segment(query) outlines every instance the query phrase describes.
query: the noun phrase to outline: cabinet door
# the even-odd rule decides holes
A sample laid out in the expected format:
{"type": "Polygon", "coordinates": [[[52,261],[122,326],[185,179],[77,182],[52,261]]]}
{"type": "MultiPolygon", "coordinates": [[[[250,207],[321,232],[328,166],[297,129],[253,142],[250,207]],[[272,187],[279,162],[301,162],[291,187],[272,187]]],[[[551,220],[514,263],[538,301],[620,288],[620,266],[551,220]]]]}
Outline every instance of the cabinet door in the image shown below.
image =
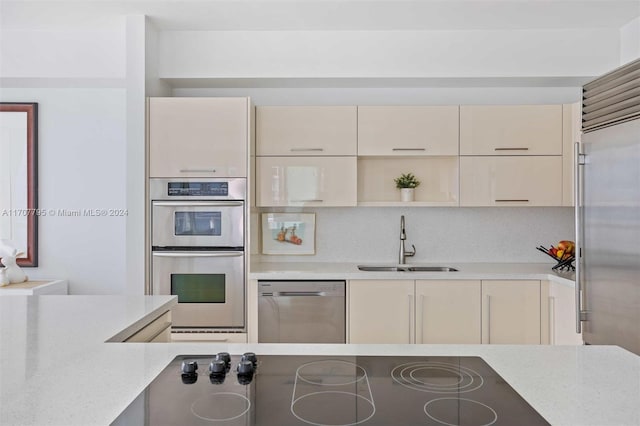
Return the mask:
{"type": "Polygon", "coordinates": [[[358,156],[367,156],[445,155],[450,156],[458,155],[459,113],[459,106],[363,106],[358,108],[358,156]]]}
{"type": "Polygon", "coordinates": [[[455,344],[481,344],[481,281],[427,280],[417,280],[416,285],[416,343],[455,344]]]}
{"type": "Polygon", "coordinates": [[[540,281],[519,280],[517,281],[482,281],[482,298],[483,302],[482,317],[482,343],[501,344],[541,344],[540,299],[540,281]]]}
{"type": "Polygon", "coordinates": [[[562,155],[562,105],[520,105],[498,106],[468,106],[462,105],[460,109],[460,155],[562,155]]]}
{"type": "Polygon", "coordinates": [[[149,98],[149,161],[150,177],[247,177],[247,156],[249,117],[248,98],[149,98]]]}
{"type": "Polygon", "coordinates": [[[355,206],[357,202],[357,157],[258,157],[256,161],[257,189],[257,206],[263,207],[270,206],[355,206]]]}
{"type": "Polygon", "coordinates": [[[460,157],[460,206],[562,206],[562,156],[537,156],[523,157],[460,157]]]}
{"type": "Polygon", "coordinates": [[[328,156],[356,155],[357,137],[357,108],[353,106],[264,106],[256,108],[256,139],[258,156],[293,156],[300,155],[309,156],[313,155],[328,156]]]}
{"type": "Polygon", "coordinates": [[[413,298],[414,292],[414,280],[355,280],[349,282],[349,343],[414,343],[414,302],[413,298]]]}
{"type": "Polygon", "coordinates": [[[553,282],[543,281],[541,284],[543,289],[541,301],[542,343],[554,345],[583,345],[582,334],[576,333],[575,302],[575,288],[569,285],[553,282]]]}

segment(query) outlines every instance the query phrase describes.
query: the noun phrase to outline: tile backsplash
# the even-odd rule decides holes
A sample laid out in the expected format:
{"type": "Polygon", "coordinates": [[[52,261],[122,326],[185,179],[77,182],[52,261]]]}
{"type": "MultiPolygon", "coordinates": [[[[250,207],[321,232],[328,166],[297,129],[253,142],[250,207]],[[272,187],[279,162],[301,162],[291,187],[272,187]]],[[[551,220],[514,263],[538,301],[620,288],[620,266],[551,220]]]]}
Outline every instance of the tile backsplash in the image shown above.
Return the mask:
{"type": "MultiPolygon", "coordinates": [[[[400,225],[400,216],[405,215],[407,239],[405,244],[410,250],[412,243],[416,248],[416,256],[407,260],[411,263],[428,262],[533,262],[554,263],[549,258],[535,249],[537,245],[547,246],[565,239],[574,241],[574,224],[573,207],[543,207],[439,208],[411,207],[354,207],[341,208],[304,209],[304,212],[316,212],[316,255],[310,256],[253,255],[253,259],[265,262],[375,262],[396,263],[398,256],[400,225]]],[[[257,228],[252,232],[257,234],[257,228]]]]}

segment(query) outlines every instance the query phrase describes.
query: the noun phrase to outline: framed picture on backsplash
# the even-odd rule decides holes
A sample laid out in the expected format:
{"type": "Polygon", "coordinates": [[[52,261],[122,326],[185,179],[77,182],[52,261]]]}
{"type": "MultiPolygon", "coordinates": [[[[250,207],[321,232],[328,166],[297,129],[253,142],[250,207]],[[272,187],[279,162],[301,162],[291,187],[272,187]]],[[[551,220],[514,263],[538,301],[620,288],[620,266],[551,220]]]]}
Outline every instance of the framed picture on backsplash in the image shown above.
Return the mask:
{"type": "Polygon", "coordinates": [[[315,255],[315,213],[262,213],[262,253],[272,255],[315,255]]]}

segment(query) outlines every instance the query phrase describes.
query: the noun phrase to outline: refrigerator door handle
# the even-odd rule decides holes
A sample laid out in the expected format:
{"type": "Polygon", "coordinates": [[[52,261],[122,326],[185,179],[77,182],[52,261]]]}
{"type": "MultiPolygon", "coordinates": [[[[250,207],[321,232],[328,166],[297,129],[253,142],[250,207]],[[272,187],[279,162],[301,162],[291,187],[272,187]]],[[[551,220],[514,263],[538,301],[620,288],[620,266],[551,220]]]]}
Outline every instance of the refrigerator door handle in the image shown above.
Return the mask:
{"type": "Polygon", "coordinates": [[[581,268],[582,246],[581,236],[582,228],[581,196],[582,192],[582,185],[580,167],[585,165],[585,155],[580,152],[580,142],[575,142],[574,147],[574,203],[575,225],[575,243],[576,263],[575,286],[575,299],[576,321],[576,333],[580,334],[582,331],[582,310],[581,283],[582,279],[581,268]]]}

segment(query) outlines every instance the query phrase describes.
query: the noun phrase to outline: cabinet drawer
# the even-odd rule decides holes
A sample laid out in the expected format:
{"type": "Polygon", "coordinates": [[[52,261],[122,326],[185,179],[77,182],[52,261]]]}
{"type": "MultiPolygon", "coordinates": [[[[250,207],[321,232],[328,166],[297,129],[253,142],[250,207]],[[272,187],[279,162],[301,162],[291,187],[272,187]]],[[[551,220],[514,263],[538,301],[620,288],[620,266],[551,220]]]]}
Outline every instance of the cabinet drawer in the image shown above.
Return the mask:
{"type": "Polygon", "coordinates": [[[353,106],[264,106],[256,108],[256,151],[258,156],[329,156],[356,155],[357,147],[357,108],[353,106]]]}
{"type": "Polygon", "coordinates": [[[460,206],[562,206],[562,156],[523,156],[521,157],[460,157],[460,206]]]}
{"type": "Polygon", "coordinates": [[[166,335],[166,329],[170,334],[171,318],[171,311],[166,312],[133,335],[124,341],[127,342],[141,342],[164,341],[171,341],[169,340],[160,340],[156,340],[162,335],[166,335]]]}
{"type": "Polygon", "coordinates": [[[562,105],[521,105],[499,106],[460,106],[460,155],[562,155],[562,105]]]}
{"type": "Polygon", "coordinates": [[[256,161],[257,189],[257,206],[355,206],[357,201],[357,157],[258,157],[256,161]]]}
{"type": "Polygon", "coordinates": [[[458,155],[459,113],[459,106],[363,106],[358,108],[358,156],[386,156],[443,155],[447,156],[458,155]]]}

